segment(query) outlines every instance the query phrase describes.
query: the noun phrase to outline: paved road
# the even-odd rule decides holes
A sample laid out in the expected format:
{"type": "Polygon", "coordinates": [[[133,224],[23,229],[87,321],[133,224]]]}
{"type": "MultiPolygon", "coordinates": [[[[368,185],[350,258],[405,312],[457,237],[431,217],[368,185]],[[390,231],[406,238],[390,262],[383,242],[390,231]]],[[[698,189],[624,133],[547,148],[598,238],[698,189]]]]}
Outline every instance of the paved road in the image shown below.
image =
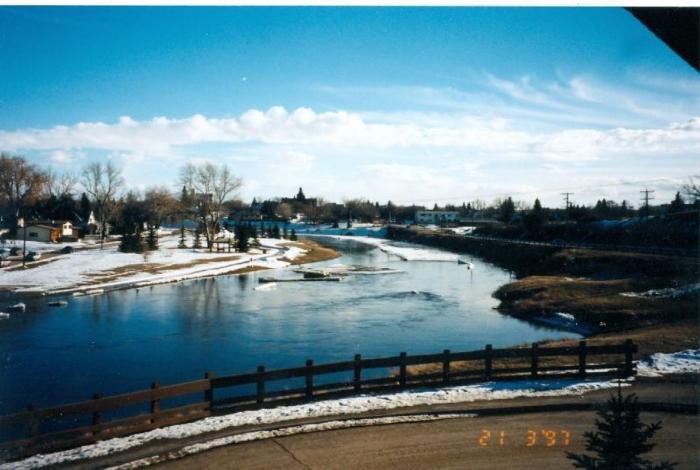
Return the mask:
{"type": "MultiPolygon", "coordinates": [[[[275,428],[270,426],[251,426],[244,429],[227,430],[182,441],[154,442],[142,448],[69,467],[72,468],[102,468],[146,459],[157,467],[172,469],[267,468],[301,469],[342,468],[572,468],[565,457],[564,451],[583,452],[582,433],[592,429],[596,417],[594,411],[517,414],[502,416],[464,417],[425,422],[394,424],[291,435],[219,447],[182,458],[171,458],[186,445],[200,444],[250,431],[275,428]],[[479,442],[486,430],[491,432],[491,437],[484,447],[479,442]],[[536,434],[536,445],[528,446],[529,430],[536,434]],[[555,431],[554,444],[551,439],[541,431],[555,431]],[[566,432],[568,432],[570,441],[565,445],[566,432]],[[500,444],[501,431],[505,433],[500,444]]],[[[679,469],[700,469],[697,446],[700,441],[700,420],[698,416],[669,413],[646,412],[641,415],[644,422],[662,420],[664,427],[655,438],[657,447],[650,456],[656,460],[669,459],[679,462],[679,469]]],[[[528,398],[415,407],[410,409],[373,412],[371,416],[385,416],[408,412],[417,413],[454,412],[520,406],[571,403],[604,403],[611,391],[605,390],[590,393],[580,397],[528,398]]],[[[627,392],[634,391],[642,402],[697,403],[700,389],[697,377],[680,376],[667,378],[638,380],[627,392]]],[[[316,419],[282,423],[283,427],[320,421],[316,419]]]]}

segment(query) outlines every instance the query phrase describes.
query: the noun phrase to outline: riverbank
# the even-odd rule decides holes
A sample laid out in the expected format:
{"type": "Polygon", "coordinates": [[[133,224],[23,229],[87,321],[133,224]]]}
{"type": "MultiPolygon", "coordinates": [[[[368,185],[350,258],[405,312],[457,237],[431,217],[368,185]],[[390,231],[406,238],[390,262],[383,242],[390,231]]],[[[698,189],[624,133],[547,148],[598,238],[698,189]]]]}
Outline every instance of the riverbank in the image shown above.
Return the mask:
{"type": "Polygon", "coordinates": [[[564,328],[581,327],[592,344],[605,344],[631,338],[640,346],[640,353],[671,352],[697,346],[700,337],[697,320],[700,286],[698,282],[698,260],[693,258],[635,253],[556,248],[549,246],[507,246],[491,241],[481,241],[432,231],[391,227],[389,238],[476,255],[512,270],[519,279],[498,288],[493,294],[500,302],[498,312],[536,323],[559,325],[564,328]]]}
{"type": "Polygon", "coordinates": [[[252,249],[245,253],[213,253],[203,249],[178,249],[178,238],[174,234],[161,237],[158,250],[140,254],[119,252],[116,246],[107,247],[103,250],[82,250],[71,253],[59,254],[24,269],[13,267],[5,268],[0,283],[0,291],[10,292],[15,297],[25,297],[55,295],[84,295],[99,294],[109,291],[143,287],[222,275],[241,274],[260,270],[281,268],[295,264],[309,263],[336,258],[340,253],[308,240],[293,242],[276,239],[261,239],[259,248],[252,249]]]}

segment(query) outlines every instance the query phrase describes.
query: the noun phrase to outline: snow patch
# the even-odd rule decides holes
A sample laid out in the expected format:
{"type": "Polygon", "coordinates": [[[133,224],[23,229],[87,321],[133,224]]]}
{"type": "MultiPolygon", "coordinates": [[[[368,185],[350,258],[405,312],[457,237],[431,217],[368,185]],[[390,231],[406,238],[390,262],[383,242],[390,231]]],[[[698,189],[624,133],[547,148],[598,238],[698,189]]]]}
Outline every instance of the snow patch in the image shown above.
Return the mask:
{"type": "Polygon", "coordinates": [[[637,375],[645,377],[657,377],[666,374],[691,373],[700,373],[700,350],[696,349],[690,349],[670,354],[664,353],[659,353],[653,354],[647,358],[637,362],[637,375]]]}
{"type": "Polygon", "coordinates": [[[427,389],[379,395],[363,395],[291,406],[240,412],[222,416],[209,417],[195,422],[167,427],[119,438],[115,438],[68,450],[45,455],[37,455],[21,461],[0,465],[0,470],[11,469],[29,469],[103,456],[133,448],[158,439],[178,439],[245,425],[278,423],[297,419],[361,413],[376,410],[386,410],[421,405],[458,403],[488,400],[499,400],[523,397],[543,397],[577,395],[594,390],[617,387],[615,381],[581,381],[573,378],[565,380],[523,380],[507,382],[490,382],[478,385],[458,386],[440,389],[427,389]]]}

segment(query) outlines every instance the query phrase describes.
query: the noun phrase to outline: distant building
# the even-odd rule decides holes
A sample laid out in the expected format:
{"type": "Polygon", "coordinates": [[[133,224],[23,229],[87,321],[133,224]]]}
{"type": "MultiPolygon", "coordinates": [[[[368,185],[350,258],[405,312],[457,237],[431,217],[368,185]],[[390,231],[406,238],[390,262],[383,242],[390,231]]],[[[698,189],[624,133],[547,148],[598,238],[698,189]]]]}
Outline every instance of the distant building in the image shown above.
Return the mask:
{"type": "Polygon", "coordinates": [[[415,222],[418,224],[439,224],[443,222],[456,222],[459,216],[459,212],[455,211],[446,211],[424,210],[418,210],[415,214],[415,222]]]}
{"type": "Polygon", "coordinates": [[[286,203],[291,205],[294,211],[301,207],[306,206],[317,207],[318,202],[316,198],[307,198],[303,192],[301,186],[296,196],[292,198],[281,198],[280,203],[286,203]]]}

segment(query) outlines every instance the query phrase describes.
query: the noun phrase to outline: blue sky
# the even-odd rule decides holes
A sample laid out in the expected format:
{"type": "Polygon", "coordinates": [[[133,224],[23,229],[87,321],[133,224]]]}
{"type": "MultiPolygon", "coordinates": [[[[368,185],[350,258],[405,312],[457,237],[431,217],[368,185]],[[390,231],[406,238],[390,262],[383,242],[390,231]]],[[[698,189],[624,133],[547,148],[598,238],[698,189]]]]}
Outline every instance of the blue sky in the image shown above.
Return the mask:
{"type": "Polygon", "coordinates": [[[562,190],[574,191],[574,201],[587,204],[602,196],[636,202],[643,187],[656,188],[658,200],[669,199],[685,178],[700,171],[700,76],[625,11],[618,8],[210,8],[94,8],[0,7],[0,110],[0,150],[23,155],[58,172],[79,172],[87,161],[110,158],[122,167],[129,186],[142,189],[155,183],[177,188],[178,168],[185,162],[211,161],[229,164],[243,179],[242,198],[290,195],[301,185],[307,194],[334,200],[363,196],[375,200],[425,203],[467,201],[478,197],[487,201],[509,195],[529,202],[537,196],[550,205],[560,204],[562,190]]]}

